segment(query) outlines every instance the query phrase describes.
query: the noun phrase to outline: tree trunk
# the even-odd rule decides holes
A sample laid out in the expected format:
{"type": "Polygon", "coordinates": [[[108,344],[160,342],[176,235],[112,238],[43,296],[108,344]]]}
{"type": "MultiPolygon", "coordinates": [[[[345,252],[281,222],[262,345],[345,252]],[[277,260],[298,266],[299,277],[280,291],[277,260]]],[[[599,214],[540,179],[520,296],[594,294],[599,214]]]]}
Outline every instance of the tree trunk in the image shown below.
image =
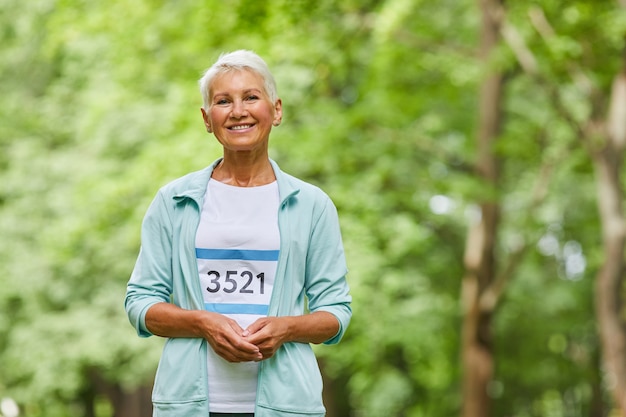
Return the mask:
{"type": "Polygon", "coordinates": [[[606,380],[605,384],[611,391],[613,399],[622,416],[626,416],[626,332],[623,312],[624,280],[625,267],[624,252],[626,244],[626,221],[623,210],[623,189],[620,176],[626,139],[626,61],[621,72],[615,78],[611,95],[611,103],[608,120],[604,123],[592,123],[587,135],[588,142],[593,146],[598,136],[604,139],[603,146],[599,149],[590,148],[591,150],[598,191],[598,207],[601,221],[604,258],[603,263],[596,277],[595,295],[597,319],[602,352],[602,362],[606,380]]]}
{"type": "Polygon", "coordinates": [[[152,404],[151,397],[152,385],[147,385],[141,386],[131,391],[126,390],[119,383],[112,383],[105,379],[98,370],[93,369],[88,373],[90,384],[89,394],[85,399],[85,403],[87,411],[86,415],[95,415],[94,404],[95,395],[101,395],[107,398],[110,402],[113,409],[113,417],[152,417],[152,404]]]}
{"type": "MultiPolygon", "coordinates": [[[[626,218],[623,211],[624,190],[621,181],[621,172],[626,142],[626,44],[622,52],[621,72],[614,77],[610,98],[608,117],[603,116],[606,105],[603,94],[593,89],[590,96],[592,115],[584,127],[580,127],[574,118],[570,116],[566,117],[572,125],[577,127],[592,159],[597,187],[598,208],[602,231],[602,240],[604,259],[596,277],[595,286],[595,310],[601,346],[601,360],[604,377],[604,386],[610,391],[616,408],[620,415],[626,417],[626,323],[624,307],[626,262],[624,251],[626,247],[626,218]]],[[[537,8],[530,12],[538,31],[546,37],[554,37],[554,31],[537,8]]],[[[594,401],[592,406],[599,411],[592,415],[600,415],[601,408],[599,386],[594,388],[594,401]]],[[[592,83],[585,80],[581,89],[586,90],[592,83]]],[[[618,0],[619,7],[626,8],[626,0],[618,0]]],[[[571,72],[574,79],[583,71],[576,70],[571,72]]],[[[564,107],[557,102],[557,106],[563,111],[564,107]]]]}
{"type": "MultiPolygon", "coordinates": [[[[489,417],[491,403],[488,393],[488,389],[493,373],[493,352],[491,330],[491,321],[495,303],[482,302],[496,280],[495,248],[500,209],[494,193],[480,203],[480,218],[470,224],[464,256],[465,270],[462,289],[462,301],[464,312],[462,335],[463,397],[462,417],[489,417]]],[[[492,191],[497,190],[498,162],[493,148],[501,125],[501,109],[503,78],[501,73],[489,71],[486,75],[480,91],[479,120],[477,135],[477,159],[476,168],[479,175],[492,191]]],[[[487,61],[500,40],[500,26],[498,16],[502,6],[502,0],[479,0],[482,17],[482,24],[480,52],[483,59],[487,61]]]]}
{"type": "Polygon", "coordinates": [[[348,378],[344,377],[337,379],[329,377],[325,371],[325,359],[318,359],[323,379],[323,399],[326,410],[326,417],[346,417],[352,415],[352,411],[349,400],[348,378]]]}

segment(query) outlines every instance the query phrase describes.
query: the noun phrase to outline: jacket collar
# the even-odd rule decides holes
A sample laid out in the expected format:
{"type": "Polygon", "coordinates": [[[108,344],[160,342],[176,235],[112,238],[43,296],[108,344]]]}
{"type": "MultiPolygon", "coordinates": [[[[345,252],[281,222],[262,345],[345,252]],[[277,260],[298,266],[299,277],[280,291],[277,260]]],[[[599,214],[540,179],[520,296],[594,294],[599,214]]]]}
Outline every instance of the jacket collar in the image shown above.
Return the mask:
{"type": "Polygon", "coordinates": [[[279,190],[279,194],[281,201],[280,203],[281,207],[293,196],[294,196],[300,192],[300,188],[292,181],[292,178],[281,171],[277,163],[270,158],[270,162],[274,171],[277,181],[279,190]]]}
{"type": "MultiPolygon", "coordinates": [[[[188,198],[193,200],[201,207],[208,183],[211,177],[213,171],[217,165],[221,162],[222,158],[219,158],[210,165],[204,169],[192,175],[186,189],[176,194],[173,198],[178,202],[188,198]]],[[[291,177],[281,171],[277,163],[270,158],[270,162],[276,176],[279,190],[279,195],[281,199],[281,206],[285,204],[289,198],[299,193],[300,189],[291,179],[291,177]]]]}

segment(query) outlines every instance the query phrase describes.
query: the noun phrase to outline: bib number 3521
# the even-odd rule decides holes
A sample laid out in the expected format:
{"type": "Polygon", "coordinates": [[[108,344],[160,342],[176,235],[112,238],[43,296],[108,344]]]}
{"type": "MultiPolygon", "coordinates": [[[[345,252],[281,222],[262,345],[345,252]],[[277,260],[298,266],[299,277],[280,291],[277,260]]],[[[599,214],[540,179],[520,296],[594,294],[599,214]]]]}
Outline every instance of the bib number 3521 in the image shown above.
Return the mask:
{"type": "Polygon", "coordinates": [[[251,271],[245,270],[241,271],[231,270],[226,271],[223,276],[217,271],[212,270],[206,273],[210,278],[209,284],[206,288],[207,291],[211,293],[218,293],[220,290],[226,293],[232,293],[237,292],[244,294],[254,294],[257,289],[259,294],[264,294],[264,283],[265,275],[263,272],[256,275],[257,280],[251,271]]]}

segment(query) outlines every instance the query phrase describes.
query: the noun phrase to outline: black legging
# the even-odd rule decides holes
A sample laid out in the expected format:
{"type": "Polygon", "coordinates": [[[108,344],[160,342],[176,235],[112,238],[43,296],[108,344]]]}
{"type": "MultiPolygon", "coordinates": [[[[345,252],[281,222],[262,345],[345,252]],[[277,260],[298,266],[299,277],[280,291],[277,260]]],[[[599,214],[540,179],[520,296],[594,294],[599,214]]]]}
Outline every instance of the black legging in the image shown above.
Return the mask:
{"type": "Polygon", "coordinates": [[[210,413],[209,417],[254,417],[254,413],[210,413]]]}

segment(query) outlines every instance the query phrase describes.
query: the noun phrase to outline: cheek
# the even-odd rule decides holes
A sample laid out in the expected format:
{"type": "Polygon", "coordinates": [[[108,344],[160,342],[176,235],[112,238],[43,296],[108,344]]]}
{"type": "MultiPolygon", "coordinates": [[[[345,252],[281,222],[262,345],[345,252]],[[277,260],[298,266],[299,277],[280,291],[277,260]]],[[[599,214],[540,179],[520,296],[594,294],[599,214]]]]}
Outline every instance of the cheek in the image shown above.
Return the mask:
{"type": "Polygon", "coordinates": [[[211,123],[215,124],[219,122],[223,119],[223,111],[220,111],[220,109],[211,109],[209,113],[208,114],[209,119],[211,123]]]}
{"type": "Polygon", "coordinates": [[[263,111],[263,119],[272,123],[275,117],[275,112],[273,108],[269,106],[263,111]]]}

